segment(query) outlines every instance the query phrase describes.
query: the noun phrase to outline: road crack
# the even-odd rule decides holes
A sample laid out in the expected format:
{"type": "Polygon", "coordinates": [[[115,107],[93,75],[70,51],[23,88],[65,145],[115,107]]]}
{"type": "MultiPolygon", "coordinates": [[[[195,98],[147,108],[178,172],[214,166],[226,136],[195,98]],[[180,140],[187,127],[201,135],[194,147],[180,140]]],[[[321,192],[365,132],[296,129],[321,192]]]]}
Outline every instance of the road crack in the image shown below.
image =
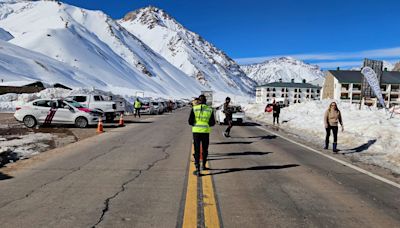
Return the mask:
{"type": "Polygon", "coordinates": [[[19,198],[12,200],[0,206],[0,210],[1,209],[15,202],[17,202],[28,198],[34,194],[34,193],[43,188],[50,185],[58,182],[62,180],[68,176],[76,172],[81,170],[81,168],[87,165],[96,159],[114,151],[115,150],[119,149],[121,146],[115,146],[111,148],[107,152],[99,154],[91,158],[85,163],[76,168],[72,169],[71,172],[69,172],[54,180],[45,183],[32,190],[23,196],[19,198]]]}
{"type": "Polygon", "coordinates": [[[148,171],[152,168],[158,163],[162,161],[167,160],[170,156],[170,154],[166,151],[170,146],[171,145],[168,145],[164,146],[160,146],[154,147],[152,148],[158,149],[162,149],[162,153],[164,153],[164,157],[161,158],[154,161],[149,164],[148,165],[146,169],[144,169],[138,170],[139,173],[133,177],[122,183],[120,190],[118,191],[110,197],[104,200],[104,206],[102,210],[102,213],[99,219],[92,227],[93,228],[97,227],[99,224],[103,222],[106,215],[109,212],[110,208],[110,204],[112,200],[116,198],[119,194],[123,193],[127,188],[125,187],[129,184],[133,182],[140,177],[143,173],[148,171]]]}

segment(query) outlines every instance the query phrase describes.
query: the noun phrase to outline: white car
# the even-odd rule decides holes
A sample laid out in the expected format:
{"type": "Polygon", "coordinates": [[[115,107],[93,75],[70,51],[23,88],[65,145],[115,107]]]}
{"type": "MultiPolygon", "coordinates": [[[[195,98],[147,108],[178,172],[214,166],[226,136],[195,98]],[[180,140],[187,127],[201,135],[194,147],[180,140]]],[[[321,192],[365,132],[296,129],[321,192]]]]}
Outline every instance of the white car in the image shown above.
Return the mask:
{"type": "Polygon", "coordinates": [[[143,102],[140,111],[141,114],[147,114],[152,115],[156,114],[156,111],[152,103],[153,102],[143,102]]]}
{"type": "Polygon", "coordinates": [[[155,110],[155,113],[159,115],[164,113],[164,107],[162,103],[163,102],[153,101],[152,103],[155,110]]]}
{"type": "MultiPolygon", "coordinates": [[[[245,113],[242,109],[241,106],[231,106],[231,107],[233,110],[232,117],[232,121],[239,124],[242,124],[246,122],[246,118],[245,113]]],[[[226,117],[224,112],[224,106],[222,105],[218,107],[217,106],[215,115],[216,121],[217,123],[221,125],[223,124],[227,124],[225,121],[225,117],[226,117]]]]}
{"type": "Polygon", "coordinates": [[[26,127],[31,128],[35,127],[36,125],[47,124],[47,125],[54,124],[73,124],[80,128],[84,128],[90,125],[94,125],[98,123],[99,118],[103,118],[102,113],[97,111],[93,111],[82,106],[79,103],[72,101],[57,99],[39,99],[28,103],[20,107],[17,107],[14,116],[17,120],[24,123],[26,127]]]}

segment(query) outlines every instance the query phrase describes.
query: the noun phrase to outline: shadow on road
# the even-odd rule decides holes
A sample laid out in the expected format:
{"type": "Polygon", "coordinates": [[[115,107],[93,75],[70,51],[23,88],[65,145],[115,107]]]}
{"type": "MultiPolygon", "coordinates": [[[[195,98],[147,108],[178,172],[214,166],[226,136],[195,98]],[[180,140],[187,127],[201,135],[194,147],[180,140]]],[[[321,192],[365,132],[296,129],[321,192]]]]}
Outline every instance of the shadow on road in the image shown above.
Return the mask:
{"type": "Polygon", "coordinates": [[[257,136],[249,137],[247,138],[254,139],[268,140],[277,138],[277,136],[275,135],[268,135],[264,136],[257,136]]]}
{"type": "Polygon", "coordinates": [[[0,172],[0,181],[3,180],[5,180],[13,178],[13,177],[6,174],[4,174],[0,172]]]}
{"type": "Polygon", "coordinates": [[[212,175],[224,174],[229,173],[244,171],[251,171],[270,170],[274,170],[283,169],[292,168],[300,166],[301,165],[293,164],[290,164],[286,165],[277,165],[261,166],[257,166],[245,168],[237,168],[219,169],[209,169],[211,172],[210,174],[203,174],[203,176],[212,175]],[[215,172],[212,171],[217,171],[215,172]]]}
{"type": "Polygon", "coordinates": [[[136,123],[140,124],[153,123],[152,121],[138,121],[128,120],[123,121],[127,124],[136,124],[136,123]]]}
{"type": "Polygon", "coordinates": [[[240,126],[262,126],[260,124],[251,122],[247,122],[245,123],[244,123],[240,126]]]}
{"type": "Polygon", "coordinates": [[[210,144],[213,145],[223,145],[238,144],[250,144],[254,142],[239,141],[230,141],[228,142],[215,142],[210,144]]]}
{"type": "Polygon", "coordinates": [[[209,154],[209,157],[226,156],[244,156],[259,155],[257,156],[265,155],[273,153],[274,152],[261,152],[245,151],[247,152],[230,153],[217,153],[209,154]]]}
{"type": "Polygon", "coordinates": [[[341,154],[347,154],[358,153],[368,150],[368,148],[374,144],[375,142],[376,144],[377,139],[372,139],[374,140],[369,140],[368,142],[361,145],[355,148],[349,150],[349,152],[345,152],[341,154]]]}

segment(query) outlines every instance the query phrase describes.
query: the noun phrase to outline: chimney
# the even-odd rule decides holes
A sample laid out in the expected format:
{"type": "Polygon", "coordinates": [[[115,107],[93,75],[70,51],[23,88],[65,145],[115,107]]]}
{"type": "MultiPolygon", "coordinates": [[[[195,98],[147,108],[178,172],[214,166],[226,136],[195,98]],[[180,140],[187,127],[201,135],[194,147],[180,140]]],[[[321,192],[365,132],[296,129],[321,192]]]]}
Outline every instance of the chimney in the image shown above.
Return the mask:
{"type": "Polygon", "coordinates": [[[386,68],[385,66],[384,71],[387,72],[388,70],[387,66],[386,68]]]}
{"type": "Polygon", "coordinates": [[[306,79],[303,79],[302,82],[305,83],[306,83],[306,79]]]}
{"type": "Polygon", "coordinates": [[[291,79],[291,83],[294,83],[294,79],[291,79]]]}
{"type": "Polygon", "coordinates": [[[281,79],[280,77],[279,82],[282,83],[282,78],[281,79]]]}
{"type": "Polygon", "coordinates": [[[340,71],[340,67],[337,67],[337,71],[340,71]]]}

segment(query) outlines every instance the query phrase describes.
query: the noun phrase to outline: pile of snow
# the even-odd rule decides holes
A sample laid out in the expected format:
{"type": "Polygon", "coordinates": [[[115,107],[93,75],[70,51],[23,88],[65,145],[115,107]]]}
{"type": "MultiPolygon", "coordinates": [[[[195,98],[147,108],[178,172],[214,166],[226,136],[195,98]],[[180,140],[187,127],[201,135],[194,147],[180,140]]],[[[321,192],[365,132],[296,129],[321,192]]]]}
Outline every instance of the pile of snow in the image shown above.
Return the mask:
{"type": "Polygon", "coordinates": [[[14,51],[15,47],[1,43],[0,47],[6,46],[6,53],[0,56],[1,69],[5,76],[7,81],[35,81],[39,80],[49,84],[60,83],[73,88],[94,86],[99,89],[125,95],[135,94],[138,90],[152,95],[156,94],[171,97],[186,97],[199,94],[206,88],[193,78],[188,76],[151,49],[108,16],[100,11],[91,11],[54,1],[25,1],[13,3],[0,3],[0,26],[15,37],[8,42],[23,48],[14,51]],[[44,59],[43,55],[49,57],[44,59]],[[27,49],[31,52],[23,51],[27,49]]]}
{"type": "MultiPolygon", "coordinates": [[[[400,173],[400,155],[399,151],[400,145],[400,116],[398,115],[391,119],[385,110],[379,110],[374,108],[362,107],[361,111],[357,105],[342,102],[337,104],[342,114],[345,131],[339,133],[338,146],[344,156],[350,156],[364,162],[380,166],[391,170],[396,173],[400,173]]],[[[302,139],[313,143],[317,142],[323,147],[325,136],[325,131],[323,119],[325,112],[331,101],[326,100],[322,101],[312,101],[304,103],[291,105],[290,107],[281,109],[280,119],[281,123],[280,127],[287,131],[297,135],[302,139]]],[[[250,104],[245,107],[246,114],[252,118],[261,121],[272,124],[272,114],[264,112],[265,105],[257,104],[250,104]]]]}
{"type": "Polygon", "coordinates": [[[241,66],[242,70],[251,78],[256,81],[259,85],[268,84],[266,83],[276,82],[282,79],[283,82],[290,82],[293,78],[297,82],[302,82],[303,78],[308,82],[320,79],[324,77],[324,74],[318,66],[314,65],[307,64],[299,60],[297,60],[291,57],[282,57],[280,58],[275,58],[258,64],[244,65],[241,66]]]}
{"type": "Polygon", "coordinates": [[[39,153],[47,150],[49,146],[46,142],[53,140],[55,136],[51,134],[47,133],[31,133],[31,134],[19,136],[16,139],[8,140],[5,138],[0,138],[0,153],[11,153],[11,156],[17,159],[21,159],[28,158],[39,153]]]}
{"type": "Polygon", "coordinates": [[[242,95],[254,94],[254,90],[255,82],[246,76],[237,63],[220,50],[197,34],[188,30],[163,10],[153,7],[146,7],[133,12],[128,13],[119,23],[130,32],[136,36],[171,63],[173,65],[181,70],[188,75],[196,79],[210,89],[219,92],[242,95]]]}

